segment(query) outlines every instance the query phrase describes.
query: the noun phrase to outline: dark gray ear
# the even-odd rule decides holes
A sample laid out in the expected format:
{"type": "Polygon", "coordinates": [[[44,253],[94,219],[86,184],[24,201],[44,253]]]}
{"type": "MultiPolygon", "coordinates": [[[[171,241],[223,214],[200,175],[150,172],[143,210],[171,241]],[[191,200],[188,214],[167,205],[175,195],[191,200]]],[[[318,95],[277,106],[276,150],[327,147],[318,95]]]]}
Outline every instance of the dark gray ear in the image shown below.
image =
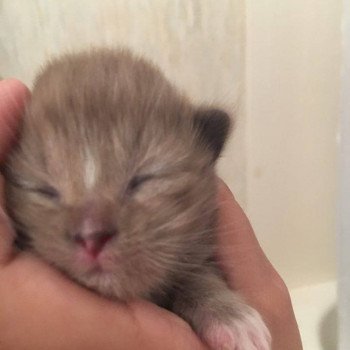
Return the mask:
{"type": "Polygon", "coordinates": [[[222,150],[230,130],[231,124],[230,118],[226,112],[216,109],[209,109],[205,110],[200,110],[195,113],[194,120],[195,128],[197,129],[199,137],[201,142],[205,143],[212,152],[214,161],[218,158],[222,150]]]}

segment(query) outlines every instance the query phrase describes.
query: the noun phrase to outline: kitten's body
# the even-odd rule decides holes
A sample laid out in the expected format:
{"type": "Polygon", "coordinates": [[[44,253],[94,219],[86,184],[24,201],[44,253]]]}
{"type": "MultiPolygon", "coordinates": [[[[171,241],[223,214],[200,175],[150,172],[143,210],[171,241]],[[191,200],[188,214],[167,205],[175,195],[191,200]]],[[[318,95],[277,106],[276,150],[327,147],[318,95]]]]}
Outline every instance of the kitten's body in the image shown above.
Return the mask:
{"type": "Polygon", "coordinates": [[[7,161],[6,174],[9,181],[6,190],[8,208],[19,233],[19,243],[57,266],[80,283],[107,296],[124,300],[141,297],[167,307],[187,320],[202,338],[214,349],[269,350],[269,334],[259,315],[239,299],[237,295],[228,289],[215,263],[214,254],[214,230],[216,213],[214,164],[223,146],[229,127],[229,120],[225,113],[217,110],[200,110],[178,93],[154,66],[123,51],[101,51],[65,56],[50,64],[37,80],[22,128],[20,142],[7,161]]]}

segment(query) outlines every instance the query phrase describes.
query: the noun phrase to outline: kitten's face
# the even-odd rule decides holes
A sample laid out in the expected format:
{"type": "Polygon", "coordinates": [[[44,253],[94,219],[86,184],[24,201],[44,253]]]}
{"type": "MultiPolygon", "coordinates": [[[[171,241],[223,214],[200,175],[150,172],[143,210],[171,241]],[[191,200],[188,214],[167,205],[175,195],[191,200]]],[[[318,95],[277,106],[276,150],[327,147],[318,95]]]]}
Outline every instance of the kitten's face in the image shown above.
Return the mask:
{"type": "MultiPolygon", "coordinates": [[[[105,294],[123,299],[139,296],[146,297],[155,290],[161,290],[173,275],[189,269],[191,264],[200,263],[210,252],[209,240],[204,237],[213,217],[215,191],[211,147],[206,142],[207,132],[203,137],[195,121],[195,110],[175,94],[165,80],[152,67],[145,71],[148,89],[143,88],[135,68],[125,74],[127,82],[119,78],[118,87],[108,73],[100,82],[87,78],[80,61],[68,75],[71,61],[59,69],[54,65],[39,79],[23,126],[21,140],[8,161],[8,184],[6,190],[9,212],[31,249],[48,261],[53,263],[83,284],[105,294]],[[72,74],[76,77],[73,83],[67,80],[72,74]],[[150,76],[158,87],[151,87],[150,76]]],[[[101,59],[99,77],[108,67],[107,63],[101,59]]],[[[122,73],[129,69],[126,61],[122,73]]]]}

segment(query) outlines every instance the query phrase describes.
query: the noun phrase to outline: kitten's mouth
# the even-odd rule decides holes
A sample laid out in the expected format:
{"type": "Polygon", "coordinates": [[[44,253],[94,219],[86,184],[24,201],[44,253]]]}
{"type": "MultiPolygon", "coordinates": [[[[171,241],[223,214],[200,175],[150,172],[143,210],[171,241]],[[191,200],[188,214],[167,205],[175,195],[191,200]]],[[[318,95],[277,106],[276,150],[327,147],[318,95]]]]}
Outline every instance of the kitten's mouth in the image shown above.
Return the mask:
{"type": "Polygon", "coordinates": [[[108,251],[104,249],[97,254],[88,251],[82,247],[78,247],[75,255],[76,261],[80,267],[81,267],[85,270],[94,275],[104,273],[109,273],[113,266],[118,263],[118,258],[114,253],[112,258],[108,251]]]}

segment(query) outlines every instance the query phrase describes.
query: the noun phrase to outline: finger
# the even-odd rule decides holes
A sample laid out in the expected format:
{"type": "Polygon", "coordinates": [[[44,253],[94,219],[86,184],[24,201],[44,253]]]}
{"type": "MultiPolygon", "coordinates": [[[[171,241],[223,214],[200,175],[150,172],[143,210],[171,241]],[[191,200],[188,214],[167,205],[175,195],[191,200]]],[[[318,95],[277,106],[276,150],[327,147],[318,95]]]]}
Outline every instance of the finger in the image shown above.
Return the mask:
{"type": "Polygon", "coordinates": [[[219,216],[218,237],[218,253],[220,262],[227,275],[230,286],[235,289],[241,289],[254,288],[257,286],[261,287],[271,273],[276,273],[260,246],[250,223],[247,217],[227,186],[222,180],[219,180],[218,189],[219,216]]]}
{"type": "Polygon", "coordinates": [[[103,298],[71,281],[50,266],[29,254],[22,253],[5,269],[0,269],[0,278],[7,283],[0,283],[0,334],[2,349],[47,349],[47,343],[51,350],[74,349],[93,349],[192,350],[202,350],[206,349],[191,329],[189,325],[173,314],[145,301],[135,301],[128,303],[117,302],[103,298]],[[63,339],[56,334],[64,334],[63,339]],[[33,323],[33,314],[35,318],[33,323]]]}
{"type": "Polygon", "coordinates": [[[15,137],[19,121],[24,109],[25,103],[29,96],[29,91],[24,84],[17,80],[13,79],[0,81],[0,161],[2,160],[15,137]]]}
{"type": "Polygon", "coordinates": [[[134,314],[141,331],[139,334],[143,333],[143,339],[140,339],[140,346],[143,344],[150,343],[147,349],[178,350],[207,350],[207,347],[200,341],[198,337],[186,322],[170,312],[150,303],[142,301],[136,301],[128,305],[134,310],[134,314]]]}

